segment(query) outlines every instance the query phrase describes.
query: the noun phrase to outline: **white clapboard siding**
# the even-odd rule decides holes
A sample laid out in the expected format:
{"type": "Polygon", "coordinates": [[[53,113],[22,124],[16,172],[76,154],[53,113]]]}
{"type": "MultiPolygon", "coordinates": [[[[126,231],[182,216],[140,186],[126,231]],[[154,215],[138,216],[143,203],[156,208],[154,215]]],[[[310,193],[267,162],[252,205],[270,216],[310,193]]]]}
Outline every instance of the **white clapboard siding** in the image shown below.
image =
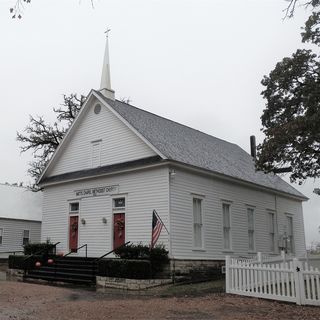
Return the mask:
{"type": "Polygon", "coordinates": [[[97,100],[93,99],[92,105],[88,107],[87,111],[79,121],[76,127],[73,128],[73,132],[60,151],[58,157],[54,160],[46,175],[49,176],[85,169],[92,168],[92,150],[98,150],[92,147],[92,143],[100,140],[99,155],[95,154],[94,165],[98,163],[102,166],[125,162],[148,157],[156,155],[154,151],[136,135],[120,120],[110,111],[103,105],[99,114],[94,113],[94,106],[97,100]]]}
{"type": "Polygon", "coordinates": [[[0,218],[0,229],[3,229],[3,233],[2,244],[0,244],[0,257],[4,257],[3,252],[14,251],[19,251],[23,250],[23,230],[30,230],[30,242],[40,242],[41,236],[41,222],[39,221],[22,220],[16,219],[10,219],[0,218]]]}
{"type": "MultiPolygon", "coordinates": [[[[304,227],[301,206],[301,202],[284,198],[265,191],[261,191],[241,185],[206,176],[197,175],[177,168],[176,173],[170,180],[170,215],[172,235],[172,253],[175,258],[188,259],[224,259],[226,252],[223,248],[222,209],[222,201],[228,201],[231,206],[231,254],[247,256],[251,253],[248,249],[248,231],[247,206],[253,206],[255,214],[255,251],[270,252],[270,246],[268,220],[268,210],[276,210],[279,223],[283,223],[285,211],[289,210],[294,217],[294,230],[297,256],[305,253],[304,227]],[[193,250],[193,229],[192,194],[203,196],[203,215],[204,246],[203,250],[193,250]]],[[[276,246],[278,241],[276,235],[276,246]]]]}
{"type": "MultiPolygon", "coordinates": [[[[69,251],[68,242],[68,204],[70,200],[75,200],[75,195],[74,190],[113,185],[119,185],[118,194],[125,195],[126,199],[125,217],[126,221],[125,230],[125,240],[130,242],[149,244],[151,239],[152,211],[155,209],[167,227],[169,223],[169,212],[168,201],[169,197],[168,182],[168,168],[163,167],[123,174],[119,174],[115,176],[90,179],[84,181],[58,185],[58,186],[45,187],[44,194],[42,241],[49,237],[52,242],[61,242],[57,249],[65,253],[69,251]]],[[[88,244],[88,255],[96,257],[100,256],[112,249],[112,232],[113,228],[112,217],[112,197],[108,195],[89,198],[84,198],[80,200],[79,226],[79,246],[83,244],[88,244]],[[102,218],[107,218],[107,224],[102,223],[102,218]],[[81,224],[81,219],[85,219],[85,225],[81,224]]],[[[169,242],[167,233],[163,230],[157,243],[162,243],[169,249],[169,242]]],[[[79,252],[80,256],[85,252],[79,252]]]]}
{"type": "Polygon", "coordinates": [[[306,246],[305,241],[305,235],[304,228],[302,202],[298,201],[295,201],[281,197],[277,197],[277,206],[279,214],[278,217],[278,222],[279,234],[283,234],[286,230],[287,222],[287,215],[291,215],[293,219],[294,233],[294,254],[299,257],[304,255],[306,246]]]}

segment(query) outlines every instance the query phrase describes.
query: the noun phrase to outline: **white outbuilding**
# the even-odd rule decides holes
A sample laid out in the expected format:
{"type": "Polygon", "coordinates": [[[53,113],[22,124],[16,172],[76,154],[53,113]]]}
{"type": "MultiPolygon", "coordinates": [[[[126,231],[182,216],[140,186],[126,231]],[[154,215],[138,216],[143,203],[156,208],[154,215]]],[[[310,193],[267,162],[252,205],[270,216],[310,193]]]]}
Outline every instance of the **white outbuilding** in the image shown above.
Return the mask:
{"type": "Polygon", "coordinates": [[[8,258],[9,252],[22,251],[24,245],[30,242],[40,242],[41,238],[41,227],[42,205],[42,197],[41,192],[33,192],[27,188],[21,186],[6,184],[0,184],[0,196],[1,200],[0,217],[0,258],[8,258]]]}
{"type": "MultiPolygon", "coordinates": [[[[253,158],[239,146],[151,113],[115,99],[110,80],[107,46],[100,90],[91,90],[82,108],[38,181],[43,190],[42,240],[50,238],[52,242],[61,242],[57,249],[65,253],[87,243],[89,256],[98,257],[127,241],[149,244],[151,240],[152,213],[155,209],[168,231],[163,228],[158,243],[163,243],[169,251],[169,256],[182,266],[185,262],[214,264],[231,254],[248,256],[258,251],[274,254],[279,253],[279,248],[285,246],[288,251],[297,255],[305,254],[305,239],[302,204],[307,198],[278,176],[256,171],[253,158]]],[[[79,249],[78,255],[85,254],[79,249]]]]}

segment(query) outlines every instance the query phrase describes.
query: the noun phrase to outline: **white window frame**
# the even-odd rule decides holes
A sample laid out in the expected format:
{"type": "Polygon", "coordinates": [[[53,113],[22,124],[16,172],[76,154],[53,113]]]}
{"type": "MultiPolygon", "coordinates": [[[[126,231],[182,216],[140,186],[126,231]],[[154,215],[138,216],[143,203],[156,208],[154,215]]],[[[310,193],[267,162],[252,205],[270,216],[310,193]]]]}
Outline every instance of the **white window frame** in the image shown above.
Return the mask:
{"type": "Polygon", "coordinates": [[[80,201],[76,200],[73,200],[68,202],[69,207],[68,209],[69,215],[79,215],[80,209],[80,201]],[[78,205],[78,210],[71,210],[71,205],[77,203],[78,205]]]}
{"type": "Polygon", "coordinates": [[[253,253],[251,252],[256,252],[256,226],[255,207],[251,206],[247,206],[246,209],[247,217],[247,221],[248,239],[248,252],[253,253]],[[252,211],[253,229],[250,229],[249,222],[249,210],[252,211]],[[252,232],[253,234],[253,248],[250,248],[250,238],[249,233],[252,232]]]}
{"type": "Polygon", "coordinates": [[[276,253],[277,249],[277,231],[276,216],[276,212],[272,210],[267,210],[267,223],[268,227],[269,243],[269,247],[270,253],[276,253]],[[270,216],[272,215],[273,217],[273,233],[272,233],[270,228],[271,226],[271,221],[270,216]],[[273,244],[273,248],[271,251],[271,239],[273,236],[273,241],[272,239],[273,244]]]}
{"type": "Polygon", "coordinates": [[[121,211],[125,211],[126,209],[127,203],[127,199],[126,195],[122,195],[120,196],[113,196],[112,199],[112,210],[115,212],[121,211]],[[125,206],[121,207],[115,207],[115,200],[119,199],[123,198],[124,198],[125,202],[125,206]]]}
{"type": "MultiPolygon", "coordinates": [[[[67,221],[66,225],[67,229],[66,231],[67,237],[68,251],[70,248],[69,238],[70,226],[70,217],[73,216],[78,216],[78,244],[80,243],[81,235],[81,218],[80,214],[81,210],[81,203],[80,199],[71,199],[73,200],[68,200],[68,210],[67,221]],[[74,203],[78,203],[78,210],[71,210],[71,204],[73,204],[74,203]]],[[[78,255],[79,252],[75,253],[72,254],[74,255],[78,255]]]]}
{"type": "Polygon", "coordinates": [[[25,229],[23,230],[22,239],[22,245],[25,245],[30,243],[30,229],[25,229]],[[28,238],[25,237],[25,231],[28,231],[28,238]],[[28,239],[28,242],[26,244],[24,243],[24,239],[28,239]]]}
{"type": "Polygon", "coordinates": [[[101,166],[101,144],[102,140],[100,139],[101,140],[96,140],[91,142],[91,166],[92,168],[96,168],[101,166]],[[99,147],[98,152],[98,159],[97,164],[98,165],[94,164],[93,155],[94,157],[93,151],[94,153],[94,147],[97,146],[99,147]]]}
{"type": "Polygon", "coordinates": [[[0,228],[0,240],[1,238],[0,242],[0,246],[2,246],[3,242],[4,228],[0,228]]]}
{"type": "Polygon", "coordinates": [[[205,249],[204,240],[204,196],[198,195],[193,194],[192,197],[192,250],[203,250],[205,249]],[[200,205],[201,229],[201,246],[196,246],[195,243],[195,233],[194,228],[195,224],[194,213],[194,200],[200,200],[200,205]]]}
{"type": "Polygon", "coordinates": [[[288,213],[285,214],[286,218],[286,222],[287,236],[288,239],[290,237],[291,249],[290,254],[295,254],[295,243],[294,226],[294,216],[292,214],[288,213]],[[288,222],[290,218],[292,222],[292,230],[290,230],[290,231],[292,231],[291,237],[290,235],[289,237],[289,223],[288,222]]]}
{"type": "Polygon", "coordinates": [[[124,215],[125,224],[124,235],[126,240],[127,234],[127,207],[128,203],[127,202],[128,198],[128,194],[118,194],[116,195],[111,195],[111,205],[112,211],[110,227],[110,242],[113,249],[114,241],[114,214],[121,213],[125,214],[124,215]],[[114,207],[114,199],[125,198],[125,206],[123,207],[114,207]]]}
{"type": "Polygon", "coordinates": [[[225,252],[233,252],[233,248],[232,225],[232,201],[222,200],[221,203],[222,229],[222,251],[225,252]],[[229,248],[227,248],[225,247],[224,228],[225,228],[224,223],[224,211],[223,209],[224,205],[230,206],[229,207],[229,248]]]}

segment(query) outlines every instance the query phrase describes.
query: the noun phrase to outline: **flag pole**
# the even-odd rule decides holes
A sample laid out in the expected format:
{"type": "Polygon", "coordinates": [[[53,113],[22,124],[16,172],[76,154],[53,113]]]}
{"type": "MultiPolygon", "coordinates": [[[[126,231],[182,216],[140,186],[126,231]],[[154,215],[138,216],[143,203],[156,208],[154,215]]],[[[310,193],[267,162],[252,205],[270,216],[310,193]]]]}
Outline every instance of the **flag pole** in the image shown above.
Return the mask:
{"type": "Polygon", "coordinates": [[[155,209],[153,211],[155,214],[159,219],[164,227],[168,234],[170,234],[167,228],[160,217],[155,209]]]}

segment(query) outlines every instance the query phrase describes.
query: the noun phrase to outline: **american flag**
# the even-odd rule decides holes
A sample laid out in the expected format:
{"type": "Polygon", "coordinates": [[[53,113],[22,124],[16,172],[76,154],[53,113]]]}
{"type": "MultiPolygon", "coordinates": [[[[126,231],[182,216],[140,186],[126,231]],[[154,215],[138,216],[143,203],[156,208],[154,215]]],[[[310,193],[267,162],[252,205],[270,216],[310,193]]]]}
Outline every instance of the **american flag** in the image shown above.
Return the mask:
{"type": "Polygon", "coordinates": [[[160,235],[163,225],[163,223],[159,217],[156,211],[154,210],[153,209],[152,226],[152,233],[151,244],[151,248],[153,248],[157,241],[160,235]]]}

